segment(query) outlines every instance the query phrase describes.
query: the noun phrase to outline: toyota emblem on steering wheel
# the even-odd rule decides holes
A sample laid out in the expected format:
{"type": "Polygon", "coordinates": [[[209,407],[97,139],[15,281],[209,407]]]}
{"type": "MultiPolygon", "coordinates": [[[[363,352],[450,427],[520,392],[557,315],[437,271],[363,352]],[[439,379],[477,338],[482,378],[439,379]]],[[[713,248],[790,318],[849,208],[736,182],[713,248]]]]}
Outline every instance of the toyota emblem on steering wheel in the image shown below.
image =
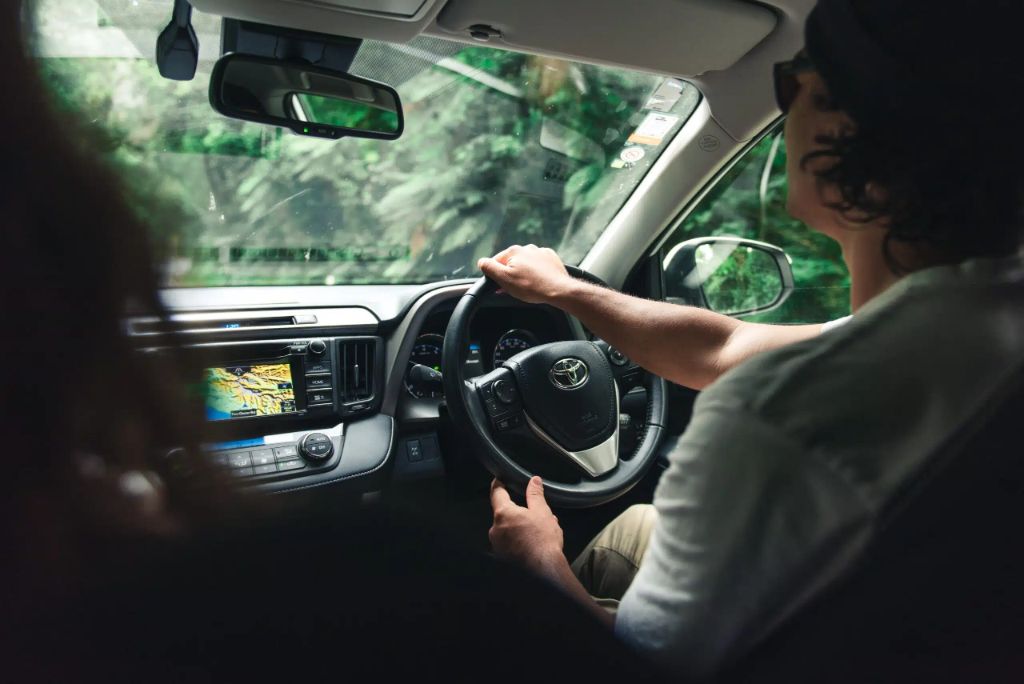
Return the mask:
{"type": "Polygon", "coordinates": [[[573,390],[583,386],[589,378],[589,369],[583,361],[575,358],[564,358],[555,362],[549,373],[550,380],[556,388],[566,390],[573,390]]]}

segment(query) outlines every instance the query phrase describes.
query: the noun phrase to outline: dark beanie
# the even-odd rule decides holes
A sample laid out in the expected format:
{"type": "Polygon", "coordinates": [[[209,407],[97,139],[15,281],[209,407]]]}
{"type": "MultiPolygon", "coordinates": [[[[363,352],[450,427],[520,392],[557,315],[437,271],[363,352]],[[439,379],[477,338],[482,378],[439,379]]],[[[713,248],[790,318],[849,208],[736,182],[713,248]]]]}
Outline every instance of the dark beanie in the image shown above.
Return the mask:
{"type": "Polygon", "coordinates": [[[882,120],[910,121],[919,117],[929,117],[957,125],[1018,125],[1024,117],[1024,67],[1020,35],[1024,33],[1024,0],[978,0],[954,3],[944,0],[820,0],[807,18],[805,29],[806,50],[826,84],[834,101],[858,123],[871,123],[882,120]]]}

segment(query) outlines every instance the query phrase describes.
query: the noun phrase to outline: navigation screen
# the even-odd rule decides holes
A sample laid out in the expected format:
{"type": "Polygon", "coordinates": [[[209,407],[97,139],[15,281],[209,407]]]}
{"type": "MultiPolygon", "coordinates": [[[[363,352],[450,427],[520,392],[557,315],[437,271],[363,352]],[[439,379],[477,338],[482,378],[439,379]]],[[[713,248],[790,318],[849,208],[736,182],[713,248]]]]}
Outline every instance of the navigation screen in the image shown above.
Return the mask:
{"type": "Polygon", "coordinates": [[[254,365],[244,365],[207,369],[205,373],[207,419],[213,421],[249,417],[278,415],[296,412],[296,406],[290,364],[285,362],[254,365]]]}

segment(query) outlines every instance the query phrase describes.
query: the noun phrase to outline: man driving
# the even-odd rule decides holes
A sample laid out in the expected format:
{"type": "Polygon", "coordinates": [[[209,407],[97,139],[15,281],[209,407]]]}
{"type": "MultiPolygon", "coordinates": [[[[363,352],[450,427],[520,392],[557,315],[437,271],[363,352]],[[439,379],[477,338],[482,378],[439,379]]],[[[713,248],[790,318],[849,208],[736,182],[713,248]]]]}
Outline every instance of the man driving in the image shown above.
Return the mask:
{"type": "Polygon", "coordinates": [[[701,390],[690,425],[672,449],[652,506],[635,506],[607,526],[572,565],[563,553],[561,530],[536,476],[527,484],[525,507],[515,504],[500,481],[492,484],[493,526],[489,535],[494,549],[548,577],[611,624],[620,637],[682,673],[705,676],[740,657],[844,574],[872,540],[881,511],[1024,360],[1024,268],[1020,255],[1023,167],[1019,162],[1020,140],[1010,135],[994,146],[988,136],[1020,120],[1020,105],[977,100],[980,94],[1005,90],[1016,73],[1014,40],[993,38],[991,31],[1020,24],[1020,3],[984,2],[984,10],[965,13],[944,5],[873,0],[821,0],[807,19],[804,51],[775,69],[776,92],[785,122],[790,214],[839,242],[850,273],[852,319],[823,331],[822,325],[782,327],[746,323],[703,310],[643,300],[571,278],[555,252],[531,245],[511,247],[479,263],[481,270],[517,299],[559,307],[646,369],[674,382],[701,390]],[[960,49],[947,49],[954,34],[960,49]]]}

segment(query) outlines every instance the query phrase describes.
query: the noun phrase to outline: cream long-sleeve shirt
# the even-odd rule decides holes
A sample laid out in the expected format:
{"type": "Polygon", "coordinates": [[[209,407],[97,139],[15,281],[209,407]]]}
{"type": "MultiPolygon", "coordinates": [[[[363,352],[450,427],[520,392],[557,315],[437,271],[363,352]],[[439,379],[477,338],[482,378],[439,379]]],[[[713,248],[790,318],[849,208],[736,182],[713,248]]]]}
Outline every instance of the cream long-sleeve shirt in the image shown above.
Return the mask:
{"type": "Polygon", "coordinates": [[[654,499],[659,515],[643,565],[619,606],[615,629],[622,638],[661,660],[679,674],[699,677],[742,655],[852,565],[871,538],[874,524],[885,504],[954,432],[982,407],[1003,380],[1024,362],[1024,261],[1019,257],[979,260],[912,273],[860,309],[855,318],[808,341],[760,355],[723,376],[699,396],[690,426],[674,447],[654,499]]]}

